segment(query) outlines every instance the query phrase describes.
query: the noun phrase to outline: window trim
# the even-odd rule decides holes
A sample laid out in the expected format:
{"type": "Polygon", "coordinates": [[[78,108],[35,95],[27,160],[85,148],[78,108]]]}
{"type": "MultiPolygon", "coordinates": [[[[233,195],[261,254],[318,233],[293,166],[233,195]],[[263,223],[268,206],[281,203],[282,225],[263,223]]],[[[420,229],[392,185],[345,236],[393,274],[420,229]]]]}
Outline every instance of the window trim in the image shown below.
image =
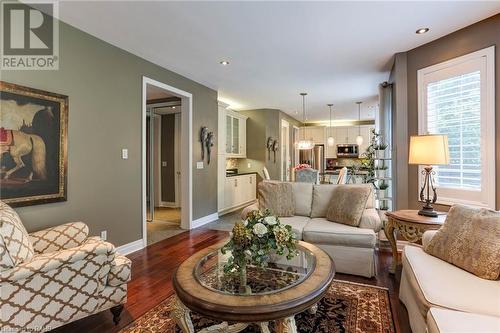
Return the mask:
{"type": "MultiPolygon", "coordinates": [[[[485,135],[481,135],[481,145],[484,149],[486,156],[490,156],[493,158],[486,158],[481,154],[482,161],[481,176],[481,191],[479,191],[487,200],[473,200],[448,196],[444,195],[439,195],[439,188],[437,189],[438,195],[438,204],[450,205],[460,203],[480,207],[484,207],[495,209],[496,201],[496,184],[495,179],[496,167],[495,162],[496,158],[495,153],[495,46],[491,46],[453,59],[418,70],[417,75],[418,123],[418,134],[427,134],[426,83],[426,76],[439,71],[450,70],[454,67],[462,65],[467,66],[471,61],[475,61],[485,58],[485,63],[483,67],[486,79],[481,81],[481,93],[485,92],[486,97],[481,99],[481,132],[483,132],[483,125],[485,135]]],[[[422,184],[422,173],[423,167],[419,165],[419,184],[422,184]]],[[[468,190],[455,190],[459,193],[465,194],[468,190]]]]}

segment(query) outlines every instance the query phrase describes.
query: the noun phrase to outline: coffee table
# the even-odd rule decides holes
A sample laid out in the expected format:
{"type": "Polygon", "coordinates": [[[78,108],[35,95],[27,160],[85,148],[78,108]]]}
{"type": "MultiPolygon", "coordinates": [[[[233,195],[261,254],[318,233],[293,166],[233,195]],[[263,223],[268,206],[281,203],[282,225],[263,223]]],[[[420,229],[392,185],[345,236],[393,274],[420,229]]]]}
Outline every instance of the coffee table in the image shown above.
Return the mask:
{"type": "Polygon", "coordinates": [[[276,320],[276,332],[283,333],[297,332],[294,315],[307,310],[315,312],[318,303],[329,289],[335,274],[334,263],[324,251],[311,244],[300,241],[298,245],[298,256],[289,261],[285,257],[271,256],[268,267],[262,268],[251,265],[247,267],[247,284],[251,290],[250,294],[245,293],[239,284],[240,278],[235,274],[225,274],[222,269],[229,256],[221,254],[220,249],[228,240],[225,240],[196,253],[181,264],[173,278],[173,286],[176,293],[176,300],[172,312],[172,316],[185,333],[195,333],[190,313],[192,311],[223,323],[203,329],[199,333],[218,332],[239,332],[252,323],[256,323],[264,333],[269,332],[268,322],[276,320]]]}

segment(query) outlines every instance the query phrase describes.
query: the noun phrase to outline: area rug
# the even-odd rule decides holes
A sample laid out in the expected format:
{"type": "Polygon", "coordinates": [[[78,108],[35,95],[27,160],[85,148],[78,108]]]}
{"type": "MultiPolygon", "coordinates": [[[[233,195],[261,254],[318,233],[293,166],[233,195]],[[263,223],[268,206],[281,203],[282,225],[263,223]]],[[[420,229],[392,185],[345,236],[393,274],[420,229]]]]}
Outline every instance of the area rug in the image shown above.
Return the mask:
{"type": "MultiPolygon", "coordinates": [[[[330,289],[319,304],[317,312],[313,315],[307,311],[295,316],[298,332],[304,333],[395,333],[390,307],[388,289],[379,287],[343,281],[335,280],[330,289]]],[[[181,331],[170,317],[172,307],[173,295],[147,312],[120,332],[125,333],[180,333],[181,331]]],[[[196,331],[217,323],[192,312],[192,318],[196,331]]],[[[248,333],[261,332],[257,326],[251,325],[241,332],[248,333]]],[[[274,333],[272,322],[269,326],[274,333]]]]}

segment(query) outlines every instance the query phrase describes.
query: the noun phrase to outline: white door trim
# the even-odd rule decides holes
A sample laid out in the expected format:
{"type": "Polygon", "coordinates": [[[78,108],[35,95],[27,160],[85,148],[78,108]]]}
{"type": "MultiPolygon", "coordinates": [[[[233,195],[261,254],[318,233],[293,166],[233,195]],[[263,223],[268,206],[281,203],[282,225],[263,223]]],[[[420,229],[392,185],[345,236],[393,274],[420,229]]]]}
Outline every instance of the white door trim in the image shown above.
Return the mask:
{"type": "Polygon", "coordinates": [[[146,196],[146,121],[147,85],[149,84],[166,90],[176,96],[181,98],[181,111],[183,115],[181,118],[182,136],[181,141],[181,170],[187,170],[181,174],[181,180],[183,187],[181,205],[181,226],[184,230],[193,228],[192,217],[192,127],[192,94],[150,78],[143,76],[142,79],[142,132],[141,136],[142,146],[142,163],[141,167],[142,173],[142,222],[143,244],[147,245],[146,196]]]}
{"type": "Polygon", "coordinates": [[[281,178],[282,181],[290,181],[289,173],[290,163],[289,164],[290,156],[290,125],[288,121],[282,118],[281,123],[281,129],[280,133],[281,149],[281,178]],[[283,142],[283,138],[284,130],[286,133],[286,140],[287,141],[283,142]],[[286,164],[288,170],[285,169],[284,166],[286,164]],[[286,149],[282,149],[283,146],[286,149]]]}

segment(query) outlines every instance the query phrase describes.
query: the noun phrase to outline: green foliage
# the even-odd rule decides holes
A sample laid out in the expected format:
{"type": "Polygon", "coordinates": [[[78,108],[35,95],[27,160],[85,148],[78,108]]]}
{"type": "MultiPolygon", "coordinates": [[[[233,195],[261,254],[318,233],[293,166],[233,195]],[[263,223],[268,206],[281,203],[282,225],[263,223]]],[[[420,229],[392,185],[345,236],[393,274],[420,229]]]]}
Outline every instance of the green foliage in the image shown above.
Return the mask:
{"type": "Polygon", "coordinates": [[[249,213],[246,220],[236,223],[232,232],[230,241],[221,248],[221,252],[224,254],[231,250],[231,255],[224,267],[224,272],[227,273],[244,270],[247,264],[251,264],[263,267],[268,263],[271,253],[275,253],[281,256],[285,255],[289,261],[298,254],[296,247],[298,242],[291,226],[287,225],[281,223],[278,217],[273,216],[269,210],[265,210],[264,212],[256,211],[249,213]]]}
{"type": "Polygon", "coordinates": [[[388,183],[384,181],[380,181],[378,184],[378,189],[380,190],[384,190],[388,188],[389,186],[389,184],[388,183]]]}

